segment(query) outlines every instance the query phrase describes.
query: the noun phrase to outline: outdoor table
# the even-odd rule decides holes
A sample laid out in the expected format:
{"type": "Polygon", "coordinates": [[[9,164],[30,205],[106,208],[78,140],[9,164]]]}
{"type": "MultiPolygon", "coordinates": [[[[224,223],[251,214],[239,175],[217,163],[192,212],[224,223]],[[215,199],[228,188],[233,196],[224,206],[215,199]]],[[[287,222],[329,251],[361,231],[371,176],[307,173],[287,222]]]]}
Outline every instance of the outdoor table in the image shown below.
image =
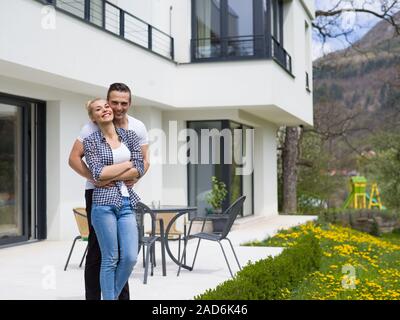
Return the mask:
{"type": "MultiPolygon", "coordinates": [[[[197,212],[197,207],[180,206],[166,205],[162,205],[156,208],[150,207],[153,212],[158,215],[160,214],[162,220],[162,214],[169,213],[175,213],[175,215],[170,221],[166,227],[165,232],[164,232],[162,223],[160,226],[160,235],[164,235],[164,242],[166,250],[172,261],[174,261],[178,265],[180,264],[179,260],[175,257],[170,249],[168,239],[169,241],[169,233],[174,223],[183,215],[188,214],[191,222],[188,235],[190,231],[192,223],[195,219],[198,219],[197,212]],[[193,217],[190,215],[194,213],[193,217]]],[[[184,235],[184,242],[186,246],[186,242],[187,244],[186,237],[187,237],[185,228],[184,235]]],[[[191,270],[189,266],[184,265],[181,267],[191,270]]],[[[163,275],[165,272],[165,266],[163,266],[163,275]]]]}

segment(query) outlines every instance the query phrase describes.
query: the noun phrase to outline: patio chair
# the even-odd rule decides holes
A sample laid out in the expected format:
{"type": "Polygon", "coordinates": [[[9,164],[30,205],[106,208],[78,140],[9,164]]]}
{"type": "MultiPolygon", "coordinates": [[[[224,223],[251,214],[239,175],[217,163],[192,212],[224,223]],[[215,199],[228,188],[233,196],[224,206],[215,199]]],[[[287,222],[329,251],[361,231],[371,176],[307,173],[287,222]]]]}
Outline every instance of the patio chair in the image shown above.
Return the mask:
{"type": "MultiPolygon", "coordinates": [[[[80,234],[73,240],[73,243],[68,256],[64,269],[64,271],[66,271],[73,251],[75,244],[77,240],[81,240],[86,242],[88,241],[89,233],[89,229],[87,217],[86,210],[85,208],[73,208],[73,211],[74,215],[78,228],[80,234]]],[[[88,246],[86,246],[86,248],[81,260],[79,267],[81,267],[88,250],[88,246]]]]}
{"type": "MultiPolygon", "coordinates": [[[[165,251],[163,235],[156,235],[156,222],[157,222],[155,213],[148,207],[140,201],[137,205],[136,216],[138,229],[139,241],[139,251],[143,246],[143,265],[145,269],[144,275],[144,279],[143,283],[146,284],[148,275],[148,267],[151,262],[151,276],[153,276],[154,267],[155,263],[155,244],[157,240],[161,240],[162,254],[162,260],[163,274],[165,275],[166,266],[165,259],[165,251]],[[145,233],[144,228],[144,218],[147,213],[151,219],[151,232],[148,234],[145,233]]],[[[163,230],[163,221],[159,221],[161,226],[163,230]]]]}
{"type": "MultiPolygon", "coordinates": [[[[201,240],[207,240],[217,242],[220,246],[222,250],[224,257],[229,269],[232,278],[234,277],[224,249],[221,242],[224,239],[228,241],[230,245],[235,258],[240,270],[242,269],[230,239],[227,237],[235,220],[240,212],[243,206],[243,204],[246,198],[245,196],[242,196],[231,205],[223,214],[228,216],[226,224],[222,232],[218,234],[214,233],[201,232],[196,234],[190,235],[185,239],[185,244],[181,260],[179,266],[177,276],[179,276],[182,265],[183,259],[186,253],[187,241],[191,239],[199,239],[193,261],[191,270],[193,270],[201,240]]],[[[207,219],[207,217],[204,218],[207,219]]]]}

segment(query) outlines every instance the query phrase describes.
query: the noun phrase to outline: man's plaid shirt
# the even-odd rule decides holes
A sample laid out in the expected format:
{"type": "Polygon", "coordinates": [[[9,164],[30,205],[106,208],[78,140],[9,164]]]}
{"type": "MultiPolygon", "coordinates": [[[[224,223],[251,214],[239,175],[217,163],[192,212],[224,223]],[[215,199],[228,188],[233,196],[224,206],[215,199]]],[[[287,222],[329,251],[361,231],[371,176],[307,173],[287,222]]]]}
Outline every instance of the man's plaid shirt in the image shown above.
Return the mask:
{"type": "MultiPolygon", "coordinates": [[[[111,148],[100,129],[83,140],[85,158],[93,177],[95,181],[99,180],[102,171],[105,166],[113,165],[113,154],[111,148]]],[[[135,132],[131,130],[126,130],[122,128],[115,128],[121,142],[125,144],[131,153],[131,158],[130,160],[138,171],[141,177],[144,173],[144,164],[139,139],[135,132]]],[[[123,182],[119,181],[116,181],[115,185],[109,188],[95,188],[93,194],[93,204],[98,205],[116,205],[119,209],[122,205],[122,195],[120,189],[123,182]]],[[[126,188],[128,189],[130,201],[134,209],[136,208],[136,204],[140,199],[138,195],[130,188],[126,188]]]]}

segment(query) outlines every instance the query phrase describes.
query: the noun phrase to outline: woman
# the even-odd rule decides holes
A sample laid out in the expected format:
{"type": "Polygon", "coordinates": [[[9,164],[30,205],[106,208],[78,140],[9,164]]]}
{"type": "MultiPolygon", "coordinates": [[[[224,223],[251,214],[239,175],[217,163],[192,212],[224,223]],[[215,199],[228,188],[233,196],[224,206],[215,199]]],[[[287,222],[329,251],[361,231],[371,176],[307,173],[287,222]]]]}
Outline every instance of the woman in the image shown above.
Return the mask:
{"type": "Polygon", "coordinates": [[[113,123],[113,111],[106,101],[102,99],[96,99],[87,103],[87,108],[89,116],[98,126],[100,130],[83,140],[85,159],[97,185],[107,185],[107,187],[96,187],[93,193],[93,202],[91,215],[92,221],[99,243],[102,256],[100,274],[100,283],[103,300],[113,300],[117,299],[123,287],[129,278],[137,259],[138,245],[138,238],[135,214],[136,203],[140,200],[136,193],[131,188],[127,188],[123,181],[138,178],[144,173],[143,159],[138,138],[134,132],[120,128],[115,127],[113,123]],[[115,182],[110,186],[111,181],[115,182]]]}

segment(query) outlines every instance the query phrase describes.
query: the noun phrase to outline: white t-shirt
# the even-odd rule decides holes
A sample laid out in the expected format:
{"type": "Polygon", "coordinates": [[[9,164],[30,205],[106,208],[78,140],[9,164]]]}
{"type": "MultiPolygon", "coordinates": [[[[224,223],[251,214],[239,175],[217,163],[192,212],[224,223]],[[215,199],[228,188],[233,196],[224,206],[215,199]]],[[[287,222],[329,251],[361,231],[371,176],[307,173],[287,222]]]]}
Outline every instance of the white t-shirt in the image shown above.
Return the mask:
{"type": "MultiPolygon", "coordinates": [[[[128,130],[134,131],[138,137],[140,145],[148,145],[148,135],[147,130],[144,124],[139,120],[135,118],[128,115],[128,130]]],[[[95,132],[99,130],[98,126],[93,122],[91,121],[83,126],[77,139],[82,142],[86,138],[95,132]]],[[[87,180],[86,183],[86,190],[95,188],[91,182],[87,180]]]]}
{"type": "MultiPolygon", "coordinates": [[[[116,149],[112,149],[113,157],[113,163],[116,164],[131,160],[130,159],[130,152],[126,145],[122,142],[120,146],[116,149]]],[[[123,197],[129,197],[129,195],[128,190],[125,184],[126,183],[122,183],[120,190],[123,197]]]]}

